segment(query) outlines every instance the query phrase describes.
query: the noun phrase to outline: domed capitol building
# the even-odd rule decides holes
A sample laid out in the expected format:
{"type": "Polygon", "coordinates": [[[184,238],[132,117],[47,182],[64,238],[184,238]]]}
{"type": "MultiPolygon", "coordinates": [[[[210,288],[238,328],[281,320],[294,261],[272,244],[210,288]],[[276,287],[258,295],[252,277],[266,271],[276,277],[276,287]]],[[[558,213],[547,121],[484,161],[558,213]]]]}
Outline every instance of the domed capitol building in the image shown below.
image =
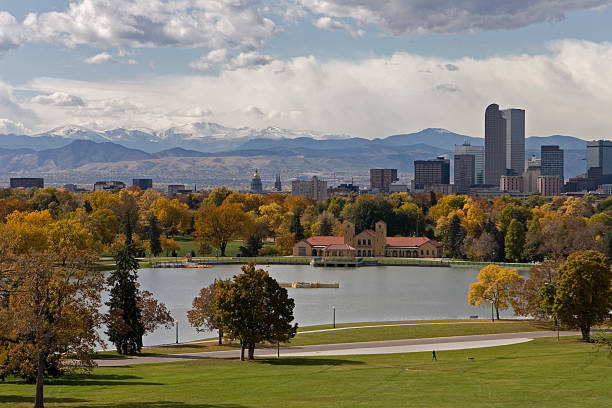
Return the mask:
{"type": "Polygon", "coordinates": [[[256,169],[251,181],[251,185],[250,192],[254,194],[263,194],[263,187],[262,183],[261,178],[258,172],[258,169],[256,169]]]}

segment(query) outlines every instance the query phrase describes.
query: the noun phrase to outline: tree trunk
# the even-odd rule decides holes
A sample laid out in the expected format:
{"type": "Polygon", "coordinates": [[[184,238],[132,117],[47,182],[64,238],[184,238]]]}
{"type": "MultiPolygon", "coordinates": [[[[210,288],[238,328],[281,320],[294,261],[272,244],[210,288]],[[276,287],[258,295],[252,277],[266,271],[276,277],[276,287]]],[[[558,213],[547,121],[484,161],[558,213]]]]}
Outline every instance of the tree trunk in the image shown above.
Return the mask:
{"type": "Polygon", "coordinates": [[[221,242],[220,248],[221,252],[221,256],[224,257],[225,255],[225,251],[227,244],[227,242],[223,242],[222,244],[221,242]]]}
{"type": "Polygon", "coordinates": [[[590,325],[583,325],[585,326],[581,326],[582,340],[586,342],[590,342],[590,325]]]}
{"type": "Polygon", "coordinates": [[[245,342],[244,344],[243,340],[240,340],[240,350],[241,348],[240,357],[240,361],[245,361],[245,355],[244,357],[245,347],[245,342]]]}
{"type": "Polygon", "coordinates": [[[499,311],[499,310],[496,306],[495,310],[496,308],[496,314],[497,320],[500,320],[499,311]]]}
{"type": "Polygon", "coordinates": [[[223,332],[222,328],[219,328],[218,331],[219,337],[218,344],[221,345],[222,345],[223,336],[223,332]]]}
{"type": "Polygon", "coordinates": [[[248,350],[248,360],[254,360],[254,357],[255,343],[249,343],[248,350]]]}
{"type": "Polygon", "coordinates": [[[43,394],[44,374],[46,362],[46,354],[42,351],[38,353],[38,366],[36,382],[36,390],[35,403],[34,408],[44,408],[43,394]]]}

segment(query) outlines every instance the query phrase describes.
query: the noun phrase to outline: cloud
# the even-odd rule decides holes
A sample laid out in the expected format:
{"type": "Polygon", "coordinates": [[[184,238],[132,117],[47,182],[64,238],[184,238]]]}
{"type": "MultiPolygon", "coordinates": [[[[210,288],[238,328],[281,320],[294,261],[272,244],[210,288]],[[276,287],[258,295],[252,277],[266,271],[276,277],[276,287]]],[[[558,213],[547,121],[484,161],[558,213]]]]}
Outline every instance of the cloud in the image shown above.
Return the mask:
{"type": "Polygon", "coordinates": [[[83,106],[85,105],[84,101],[80,97],[60,92],[55,92],[48,95],[38,95],[33,98],[30,102],[45,105],[68,106],[83,106]]]}
{"type": "Polygon", "coordinates": [[[96,64],[115,63],[118,61],[110,54],[106,52],[104,52],[85,59],[82,61],[87,64],[96,64]]]}
{"type": "Polygon", "coordinates": [[[226,70],[233,70],[245,68],[251,69],[270,64],[274,60],[271,56],[260,54],[254,51],[241,53],[237,55],[232,55],[225,49],[212,50],[212,51],[189,64],[191,68],[204,71],[214,67],[219,66],[226,70]]]}
{"type": "Polygon", "coordinates": [[[449,63],[449,64],[444,65],[444,68],[449,71],[458,71],[460,68],[458,66],[449,63]]]}
{"type": "Polygon", "coordinates": [[[6,83],[0,82],[0,118],[4,118],[6,126],[16,126],[19,128],[26,128],[35,123],[39,120],[35,112],[29,109],[22,107],[13,95],[13,88],[6,83]]]}
{"type": "Polygon", "coordinates": [[[273,21],[260,13],[259,0],[78,0],[71,3],[65,10],[57,12],[31,13],[19,24],[12,15],[5,12],[0,13],[0,52],[8,50],[27,42],[55,43],[70,47],[84,45],[99,48],[122,47],[201,47],[251,49],[259,46],[278,30],[273,21]]]}
{"type": "Polygon", "coordinates": [[[537,55],[516,55],[482,58],[438,58],[398,52],[390,56],[369,57],[358,60],[320,59],[312,56],[273,61],[256,69],[238,69],[213,75],[160,76],[133,78],[128,81],[81,81],[56,78],[39,78],[24,84],[24,88],[41,93],[62,92],[69,95],[77,95],[87,102],[86,106],[64,107],[34,104],[28,106],[40,119],[33,123],[10,114],[0,102],[0,117],[44,130],[69,123],[84,124],[95,122],[100,127],[152,128],[159,129],[198,120],[196,111],[192,119],[185,113],[199,106],[208,121],[234,127],[248,126],[258,128],[273,126],[371,138],[418,130],[428,127],[441,127],[473,136],[483,136],[484,108],[494,102],[505,108],[526,108],[526,130],[529,135],[567,134],[588,139],[600,138],[610,132],[609,103],[612,98],[612,77],[609,72],[612,61],[612,44],[565,40],[551,44],[547,52],[537,55]],[[444,68],[448,63],[461,68],[456,72],[444,68]]]}
{"type": "Polygon", "coordinates": [[[537,23],[562,20],[566,12],[598,8],[612,4],[612,0],[509,0],[505,1],[485,0],[460,1],[454,0],[393,0],[389,1],[371,0],[300,0],[301,4],[315,14],[335,18],[349,18],[362,23],[375,24],[396,35],[412,32],[423,32],[454,33],[462,31],[512,29],[523,27],[537,23]]]}
{"type": "Polygon", "coordinates": [[[361,37],[365,35],[365,31],[361,29],[355,29],[350,25],[338,20],[332,18],[327,16],[323,16],[316,20],[313,24],[318,28],[326,30],[345,30],[349,32],[353,37],[361,37]]]}
{"type": "Polygon", "coordinates": [[[5,118],[0,118],[0,134],[18,134],[18,135],[31,133],[27,128],[26,128],[24,124],[20,122],[15,122],[9,119],[5,118]]]}

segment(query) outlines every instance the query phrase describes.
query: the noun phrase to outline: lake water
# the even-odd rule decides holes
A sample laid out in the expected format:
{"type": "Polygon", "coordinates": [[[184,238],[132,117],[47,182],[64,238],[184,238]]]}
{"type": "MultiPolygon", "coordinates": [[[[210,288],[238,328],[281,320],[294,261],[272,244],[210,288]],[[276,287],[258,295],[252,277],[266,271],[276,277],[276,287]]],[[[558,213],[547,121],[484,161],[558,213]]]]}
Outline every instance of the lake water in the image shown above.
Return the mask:
{"type": "MultiPolygon", "coordinates": [[[[468,306],[467,299],[470,282],[475,282],[479,267],[384,267],[334,268],[288,265],[273,265],[264,268],[280,282],[307,281],[340,282],[340,289],[288,289],[289,294],[295,301],[294,317],[300,326],[332,323],[332,306],[336,309],[336,322],[359,322],[372,321],[466,318],[474,314],[487,319],[491,314],[490,307],[480,308],[468,306]]],[[[175,319],[179,321],[179,342],[200,339],[208,334],[198,333],[189,325],[186,315],[194,298],[202,287],[208,286],[216,279],[227,279],[240,272],[240,265],[219,265],[209,269],[139,269],[139,280],[142,289],[150,290],[157,299],[165,303],[175,319]]],[[[175,330],[160,329],[144,338],[144,345],[175,343],[175,330]]],[[[502,317],[513,317],[512,310],[501,312],[502,317]]]]}

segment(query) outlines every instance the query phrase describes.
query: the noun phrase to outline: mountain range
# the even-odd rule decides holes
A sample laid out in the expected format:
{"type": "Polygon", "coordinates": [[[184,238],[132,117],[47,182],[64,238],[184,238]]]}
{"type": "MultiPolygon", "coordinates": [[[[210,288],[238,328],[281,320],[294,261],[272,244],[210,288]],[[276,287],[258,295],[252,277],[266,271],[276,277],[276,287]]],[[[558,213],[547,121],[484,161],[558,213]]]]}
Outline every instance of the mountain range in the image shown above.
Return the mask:
{"type": "MultiPolygon", "coordinates": [[[[454,133],[444,129],[430,128],[414,133],[393,135],[383,138],[370,139],[283,129],[270,127],[262,130],[246,128],[230,128],[212,123],[195,123],[161,131],[117,129],[98,131],[76,126],[66,126],[35,135],[0,135],[0,175],[38,175],[43,176],[51,183],[89,183],[101,179],[124,179],[151,177],[157,182],[181,182],[211,185],[247,186],[252,170],[259,167],[264,182],[273,180],[275,174],[280,173],[286,179],[306,175],[318,174],[329,178],[333,173],[340,180],[350,180],[354,177],[362,184],[367,184],[370,167],[396,168],[405,177],[414,171],[413,162],[417,159],[428,159],[440,155],[452,156],[454,144],[484,145],[484,139],[454,133]]],[[[545,137],[530,137],[526,139],[526,157],[537,155],[542,144],[556,144],[565,150],[565,173],[568,178],[584,172],[586,141],[574,137],[556,135],[545,137]]]]}

